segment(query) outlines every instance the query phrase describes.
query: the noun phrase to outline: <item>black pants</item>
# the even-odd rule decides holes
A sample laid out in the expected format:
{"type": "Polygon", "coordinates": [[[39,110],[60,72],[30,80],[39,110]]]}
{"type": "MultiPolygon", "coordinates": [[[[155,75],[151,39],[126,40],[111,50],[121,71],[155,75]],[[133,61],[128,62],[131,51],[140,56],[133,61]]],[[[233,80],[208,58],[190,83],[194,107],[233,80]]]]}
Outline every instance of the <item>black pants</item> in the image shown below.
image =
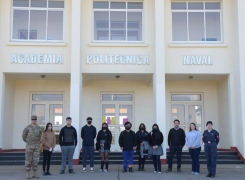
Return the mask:
{"type": "Polygon", "coordinates": [[[153,161],[153,163],[155,171],[161,172],[161,166],[160,155],[152,155],[153,161]]]}
{"type": "Polygon", "coordinates": [[[47,171],[49,171],[50,165],[50,163],[52,152],[51,152],[47,150],[43,150],[43,171],[45,171],[46,163],[47,165],[47,171]]]}
{"type": "Polygon", "coordinates": [[[176,151],[177,153],[177,169],[180,169],[181,167],[181,158],[182,150],[183,146],[170,146],[168,159],[168,168],[171,169],[172,169],[172,160],[175,153],[176,151]]]}
{"type": "Polygon", "coordinates": [[[139,158],[138,156],[139,164],[139,168],[142,168],[140,167],[144,168],[145,162],[145,156],[142,158],[139,150],[138,152],[139,158]]]}

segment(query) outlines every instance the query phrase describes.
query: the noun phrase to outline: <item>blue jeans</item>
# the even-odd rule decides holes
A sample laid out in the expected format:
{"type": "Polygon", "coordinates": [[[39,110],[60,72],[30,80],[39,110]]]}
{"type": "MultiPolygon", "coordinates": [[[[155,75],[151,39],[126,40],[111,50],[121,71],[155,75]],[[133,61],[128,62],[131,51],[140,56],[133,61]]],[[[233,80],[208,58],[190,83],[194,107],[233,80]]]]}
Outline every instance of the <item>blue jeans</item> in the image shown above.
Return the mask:
{"type": "Polygon", "coordinates": [[[132,150],[128,150],[130,151],[123,151],[123,165],[124,169],[127,169],[129,165],[133,165],[133,159],[134,151],[132,150]]]}
{"type": "Polygon", "coordinates": [[[216,167],[217,151],[217,145],[214,141],[213,143],[205,143],[204,150],[205,148],[205,155],[207,163],[207,167],[209,174],[215,175],[216,173],[216,167]]]}
{"type": "Polygon", "coordinates": [[[201,147],[194,149],[189,149],[189,152],[191,156],[192,160],[192,171],[195,172],[200,173],[200,166],[199,157],[201,149],[201,147]]]}
{"type": "Polygon", "coordinates": [[[90,167],[93,167],[94,165],[94,146],[82,146],[82,150],[83,156],[82,158],[83,162],[83,167],[87,168],[86,167],[87,163],[87,156],[89,152],[90,163],[90,167]]]}

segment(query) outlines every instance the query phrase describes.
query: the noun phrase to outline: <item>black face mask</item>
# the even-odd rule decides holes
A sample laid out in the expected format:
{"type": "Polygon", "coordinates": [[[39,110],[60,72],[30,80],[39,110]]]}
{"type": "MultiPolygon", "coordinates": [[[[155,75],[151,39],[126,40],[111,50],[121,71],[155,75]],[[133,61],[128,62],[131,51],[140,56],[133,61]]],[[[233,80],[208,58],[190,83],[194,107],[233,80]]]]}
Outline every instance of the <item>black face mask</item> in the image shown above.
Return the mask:
{"type": "Polygon", "coordinates": [[[87,121],[88,124],[91,124],[93,122],[91,121],[87,121]]]}
{"type": "Polygon", "coordinates": [[[106,130],[108,128],[106,127],[102,127],[103,130],[106,130]]]}
{"type": "Polygon", "coordinates": [[[132,128],[127,126],[125,128],[126,130],[130,130],[132,128]]]}
{"type": "Polygon", "coordinates": [[[157,129],[155,128],[154,127],[153,132],[157,132],[157,129]]]}
{"type": "Polygon", "coordinates": [[[140,130],[145,130],[145,128],[144,127],[140,127],[140,130]]]}

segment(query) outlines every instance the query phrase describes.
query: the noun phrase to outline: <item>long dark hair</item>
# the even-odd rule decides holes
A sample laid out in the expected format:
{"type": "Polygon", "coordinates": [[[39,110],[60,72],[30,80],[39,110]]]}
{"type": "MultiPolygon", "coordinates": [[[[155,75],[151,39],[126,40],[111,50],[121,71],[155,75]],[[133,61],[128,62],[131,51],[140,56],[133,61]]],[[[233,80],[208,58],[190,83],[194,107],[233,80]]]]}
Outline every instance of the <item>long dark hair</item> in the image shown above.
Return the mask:
{"type": "Polygon", "coordinates": [[[190,123],[189,129],[189,131],[191,131],[191,127],[190,126],[193,125],[195,126],[195,130],[197,130],[196,125],[195,123],[190,123]]]}
{"type": "Polygon", "coordinates": [[[110,130],[108,128],[108,124],[106,123],[102,123],[101,131],[102,129],[103,131],[103,125],[106,125],[107,127],[106,131],[110,130]]]}
{"type": "MultiPolygon", "coordinates": [[[[49,123],[46,124],[45,133],[48,129],[49,125],[53,126],[51,125],[53,124],[49,122],[49,123]]],[[[51,127],[51,131],[54,131],[52,129],[51,127]]]]}
{"type": "MultiPolygon", "coordinates": [[[[152,129],[152,134],[153,132],[154,126],[158,127],[157,128],[157,131],[155,133],[155,138],[158,138],[156,139],[160,138],[161,132],[158,125],[157,124],[153,124],[152,129]]],[[[153,136],[152,137],[153,139],[153,136]]]]}
{"type": "Polygon", "coordinates": [[[144,123],[141,123],[139,126],[139,130],[142,130],[140,129],[142,125],[144,128],[145,133],[146,131],[146,127],[144,123]]]}

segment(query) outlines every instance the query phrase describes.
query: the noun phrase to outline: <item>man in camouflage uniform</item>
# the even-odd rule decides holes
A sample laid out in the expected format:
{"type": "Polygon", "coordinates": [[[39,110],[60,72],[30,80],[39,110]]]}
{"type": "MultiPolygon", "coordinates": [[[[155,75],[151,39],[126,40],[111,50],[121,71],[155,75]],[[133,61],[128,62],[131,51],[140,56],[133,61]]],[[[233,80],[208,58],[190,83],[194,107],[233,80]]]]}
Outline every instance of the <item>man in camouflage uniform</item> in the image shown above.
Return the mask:
{"type": "Polygon", "coordinates": [[[32,115],[31,118],[31,124],[26,127],[23,131],[22,137],[24,142],[26,142],[25,162],[26,174],[26,178],[28,179],[32,178],[30,176],[31,167],[33,171],[33,178],[39,178],[36,172],[37,172],[37,168],[40,155],[40,143],[42,132],[42,131],[41,127],[37,125],[37,117],[36,115],[32,115]]]}

